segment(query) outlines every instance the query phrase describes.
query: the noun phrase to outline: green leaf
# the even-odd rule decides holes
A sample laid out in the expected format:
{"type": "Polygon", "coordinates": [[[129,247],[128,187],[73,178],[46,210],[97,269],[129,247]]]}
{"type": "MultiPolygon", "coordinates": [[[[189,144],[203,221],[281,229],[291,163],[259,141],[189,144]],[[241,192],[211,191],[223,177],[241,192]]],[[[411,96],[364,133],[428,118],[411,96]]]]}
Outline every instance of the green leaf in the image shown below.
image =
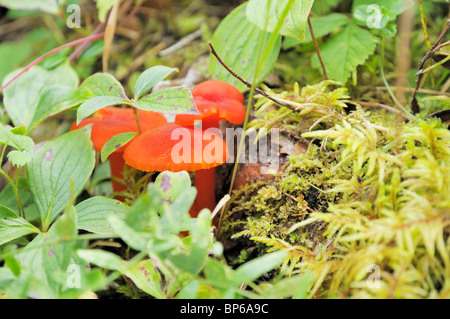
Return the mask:
{"type": "Polygon", "coordinates": [[[32,233],[37,233],[40,231],[38,229],[24,219],[16,215],[17,214],[4,205],[0,205],[0,246],[15,239],[19,238],[32,233]]]}
{"type": "Polygon", "coordinates": [[[70,132],[64,134],[52,141],[37,145],[35,151],[33,159],[27,167],[27,171],[30,189],[40,214],[44,229],[46,229],[67,204],[73,191],[73,196],[77,196],[84,187],[94,167],[95,161],[95,154],[88,130],[81,129],[70,132]]]}
{"type": "Polygon", "coordinates": [[[161,286],[162,280],[161,275],[156,269],[154,263],[150,260],[144,260],[137,263],[126,270],[125,275],[131,279],[135,283],[138,288],[142,290],[146,293],[156,298],[161,299],[166,298],[162,290],[161,292],[161,286]]]}
{"type": "Polygon", "coordinates": [[[5,144],[13,147],[17,149],[9,152],[7,156],[8,160],[14,165],[19,167],[24,165],[32,159],[32,155],[31,151],[34,146],[34,142],[30,137],[21,135],[17,135],[5,127],[0,124],[0,144],[5,144]]]}
{"type": "Polygon", "coordinates": [[[162,191],[163,197],[163,201],[171,205],[175,200],[182,192],[191,187],[191,182],[190,175],[186,171],[176,172],[164,171],[159,174],[154,183],[159,186],[162,191]]]}
{"type": "Polygon", "coordinates": [[[95,73],[84,80],[82,84],[77,89],[72,91],[66,98],[53,106],[49,112],[51,114],[76,106],[86,101],[91,98],[98,96],[111,96],[120,97],[127,100],[128,99],[122,86],[110,73],[95,73]]]}
{"type": "Polygon", "coordinates": [[[136,81],[134,93],[134,99],[137,100],[141,97],[141,95],[152,88],[156,84],[161,81],[174,71],[178,71],[178,68],[172,68],[165,66],[159,65],[150,68],[146,70],[140,75],[136,81]]]}
{"type": "Polygon", "coordinates": [[[33,10],[39,10],[44,12],[48,12],[53,14],[57,14],[59,10],[58,1],[56,0],[0,0],[0,5],[11,9],[24,10],[30,11],[33,10]]]}
{"type": "Polygon", "coordinates": [[[0,144],[6,144],[12,147],[13,147],[21,152],[29,152],[33,149],[34,145],[34,141],[30,137],[14,133],[3,125],[0,125],[0,144]]]}
{"type": "Polygon", "coordinates": [[[314,280],[314,275],[311,271],[307,271],[307,272],[301,275],[291,276],[293,277],[284,278],[277,282],[268,290],[264,296],[264,298],[272,299],[277,298],[287,298],[291,297],[297,299],[305,299],[309,291],[314,280]]]}
{"type": "Polygon", "coordinates": [[[182,87],[170,87],[153,93],[142,98],[138,101],[132,103],[133,106],[137,108],[142,110],[158,112],[165,113],[174,113],[199,114],[195,106],[191,92],[189,89],[182,87]]]}
{"type": "Polygon", "coordinates": [[[78,229],[82,229],[93,233],[107,235],[114,235],[115,233],[106,218],[110,215],[116,215],[123,219],[127,216],[129,206],[117,200],[100,196],[96,196],[85,200],[75,206],[77,213],[78,222],[77,223],[78,229]]]}
{"type": "Polygon", "coordinates": [[[363,5],[368,6],[372,5],[371,13],[373,14],[373,18],[376,18],[377,11],[383,7],[385,8],[391,17],[391,19],[400,14],[407,8],[408,1],[402,0],[379,0],[375,1],[371,0],[354,0],[352,6],[352,13],[354,14],[356,8],[363,5]]]}
{"type": "MultiPolygon", "coordinates": [[[[329,78],[333,80],[345,83],[353,72],[355,71],[357,66],[363,64],[368,57],[373,53],[376,47],[377,39],[368,31],[360,27],[353,23],[349,23],[343,30],[326,41],[325,44],[321,46],[321,53],[329,78]]],[[[317,56],[315,56],[312,61],[313,67],[320,69],[320,65],[317,56]]]]}
{"type": "MultiPolygon", "coordinates": [[[[314,33],[316,38],[320,38],[332,32],[339,27],[349,23],[349,19],[346,15],[337,13],[333,13],[325,16],[315,17],[310,18],[314,33]]],[[[301,44],[301,41],[297,39],[289,37],[286,37],[283,42],[283,49],[287,49],[301,44]]],[[[305,43],[312,42],[312,38],[308,26],[305,35],[305,43]]]]}
{"type": "Polygon", "coordinates": [[[233,275],[233,281],[238,284],[245,283],[249,283],[257,279],[264,274],[274,269],[286,259],[289,253],[285,251],[275,251],[277,252],[270,253],[254,259],[245,263],[237,268],[233,275]]]}
{"type": "Polygon", "coordinates": [[[136,132],[124,132],[126,133],[121,133],[114,136],[105,143],[101,151],[101,161],[104,162],[106,161],[110,154],[125,145],[133,139],[137,134],[136,132]]]}
{"type": "Polygon", "coordinates": [[[14,165],[19,167],[23,166],[29,162],[32,158],[33,154],[25,150],[24,152],[15,150],[16,151],[10,151],[7,156],[8,160],[14,165]]]}
{"type": "MultiPolygon", "coordinates": [[[[52,70],[48,71],[39,66],[34,66],[29,70],[14,81],[3,91],[4,95],[4,104],[8,114],[15,126],[24,125],[29,132],[37,123],[36,122],[43,120],[43,116],[50,115],[48,103],[54,103],[65,98],[69,91],[74,90],[78,84],[78,77],[75,72],[67,62],[52,70]]],[[[5,84],[21,70],[16,70],[5,77],[3,84],[5,84]]]]}
{"type": "Polygon", "coordinates": [[[108,106],[114,105],[129,104],[129,101],[120,97],[110,96],[96,96],[86,101],[81,104],[77,111],[77,125],[83,120],[95,112],[99,110],[108,106]]]}
{"type": "Polygon", "coordinates": [[[109,10],[111,9],[115,2],[115,0],[96,0],[96,2],[98,10],[98,16],[100,21],[102,22],[104,21],[109,10]]]}
{"type": "MultiPolygon", "coordinates": [[[[192,274],[197,274],[205,263],[209,251],[212,247],[211,218],[210,213],[206,210],[202,210],[195,220],[193,219],[189,231],[191,238],[189,254],[171,252],[171,254],[165,257],[172,261],[174,265],[180,269],[188,272],[192,274]]],[[[166,213],[163,218],[167,215],[166,213]]]]}
{"type": "Polygon", "coordinates": [[[147,242],[141,234],[137,232],[124,221],[116,215],[110,214],[107,218],[108,223],[110,224],[115,233],[119,235],[124,241],[128,246],[138,251],[142,251],[145,250],[147,242]]]}
{"type": "MultiPolygon", "coordinates": [[[[248,3],[245,3],[235,9],[228,15],[221,22],[214,33],[212,43],[218,54],[227,65],[235,72],[248,81],[253,81],[257,67],[257,57],[267,46],[271,34],[260,29],[247,20],[245,10],[248,3]],[[261,48],[257,45],[261,36],[263,39],[263,45],[261,48]]],[[[230,83],[242,92],[248,90],[248,87],[242,83],[233,76],[218,62],[214,56],[210,56],[209,72],[212,78],[230,83]]],[[[278,36],[275,43],[266,59],[261,59],[260,66],[264,66],[259,70],[255,85],[259,84],[269,73],[272,69],[278,57],[281,46],[281,37],[278,36]]]]}
{"type": "Polygon", "coordinates": [[[0,45],[0,61],[8,61],[8,63],[0,63],[0,82],[2,82],[4,77],[15,69],[23,65],[25,61],[32,51],[32,43],[29,41],[23,40],[19,42],[15,42],[3,41],[0,45]]]}
{"type": "Polygon", "coordinates": [[[281,27],[279,34],[296,38],[301,41],[305,41],[305,31],[307,24],[307,20],[314,0],[250,0],[247,6],[246,13],[248,20],[263,30],[269,32],[273,32],[275,29],[280,19],[280,15],[287,6],[290,6],[288,15],[281,27]]]}
{"type": "Polygon", "coordinates": [[[96,265],[102,268],[112,270],[120,270],[124,268],[125,262],[118,256],[112,253],[108,252],[104,250],[96,249],[78,249],[77,252],[78,256],[88,262],[96,265]]]}

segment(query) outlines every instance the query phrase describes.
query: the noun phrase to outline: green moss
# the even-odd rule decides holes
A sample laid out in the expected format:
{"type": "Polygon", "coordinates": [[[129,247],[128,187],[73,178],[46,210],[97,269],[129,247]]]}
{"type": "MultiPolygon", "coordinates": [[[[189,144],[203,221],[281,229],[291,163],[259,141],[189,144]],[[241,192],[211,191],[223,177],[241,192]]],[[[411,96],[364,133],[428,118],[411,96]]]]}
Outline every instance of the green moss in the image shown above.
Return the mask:
{"type": "MultiPolygon", "coordinates": [[[[420,120],[408,122],[393,120],[393,115],[381,110],[370,113],[358,107],[347,115],[336,100],[344,98],[343,91],[326,91],[321,84],[300,90],[294,87],[294,92],[282,92],[277,95],[307,104],[312,100],[321,105],[306,112],[287,111],[282,107],[266,113],[260,112],[251,124],[254,128],[273,127],[275,122],[292,137],[311,139],[308,150],[304,155],[290,155],[285,168],[271,181],[260,181],[235,192],[224,218],[220,234],[241,251],[250,251],[245,257],[250,258],[278,249],[288,249],[291,255],[279,272],[285,276],[310,271],[316,276],[309,296],[376,298],[407,298],[450,297],[450,130],[437,119],[420,120]],[[327,109],[333,117],[318,120],[315,111],[327,109]],[[301,123],[314,123],[306,130],[301,123]]],[[[271,102],[262,97],[257,101],[256,108],[267,107],[271,102]]],[[[238,265],[243,259],[233,259],[233,249],[229,249],[230,260],[238,265]]]]}

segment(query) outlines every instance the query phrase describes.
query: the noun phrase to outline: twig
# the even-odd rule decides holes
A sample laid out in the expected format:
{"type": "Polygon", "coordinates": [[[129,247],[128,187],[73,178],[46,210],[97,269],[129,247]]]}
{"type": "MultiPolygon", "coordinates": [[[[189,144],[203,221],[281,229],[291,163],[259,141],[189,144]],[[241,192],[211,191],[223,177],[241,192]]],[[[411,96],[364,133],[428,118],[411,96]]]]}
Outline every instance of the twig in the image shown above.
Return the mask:
{"type": "Polygon", "coordinates": [[[71,47],[76,46],[83,43],[92,41],[100,38],[104,36],[104,32],[97,34],[82,38],[68,43],[54,49],[50,51],[39,57],[33,61],[23,69],[3,86],[3,87],[0,88],[0,93],[14,81],[20,76],[26,72],[33,66],[40,62],[49,56],[50,56],[68,47],[71,47]]]}
{"type": "MultiPolygon", "coordinates": [[[[267,98],[280,105],[288,108],[294,111],[297,111],[305,107],[305,105],[291,101],[275,97],[270,95],[262,89],[258,87],[254,87],[255,91],[259,94],[267,98]]],[[[211,42],[208,42],[211,50],[211,53],[215,56],[218,61],[228,72],[239,80],[248,87],[251,88],[251,83],[244,79],[235,72],[227,65],[224,62],[215,50],[211,42]]],[[[313,109],[312,112],[325,115],[329,113],[323,110],[313,109]]]]}
{"type": "Polygon", "coordinates": [[[439,45],[445,35],[450,27],[450,19],[448,19],[446,25],[444,29],[436,41],[427,52],[419,63],[419,70],[416,75],[417,75],[415,91],[414,89],[412,99],[410,104],[410,108],[413,114],[417,114],[420,110],[419,106],[417,102],[416,96],[418,89],[419,89],[422,78],[425,73],[423,73],[423,68],[425,63],[435,52],[440,47],[439,45]]]}
{"type": "MultiPolygon", "coordinates": [[[[78,58],[89,44],[89,42],[84,42],[76,48],[74,52],[68,57],[68,61],[72,62],[78,58]]],[[[95,35],[100,33],[103,29],[105,25],[105,22],[102,22],[95,28],[91,35],[95,35]]]]}
{"type": "Polygon", "coordinates": [[[324,79],[327,80],[329,79],[327,74],[325,66],[322,58],[317,40],[314,34],[314,33],[310,19],[309,15],[307,20],[311,36],[314,44],[315,50],[317,54],[322,70],[323,71],[324,79]]]}
{"type": "MultiPolygon", "coordinates": [[[[317,104],[313,103],[302,104],[286,100],[271,96],[265,91],[257,87],[254,87],[254,90],[258,93],[262,95],[280,105],[288,108],[294,111],[298,111],[306,106],[314,106],[317,104]]],[[[215,50],[211,42],[208,42],[212,53],[223,67],[231,74],[251,89],[252,85],[228,67],[220,57],[215,50]]],[[[327,115],[341,117],[341,115],[334,110],[329,110],[311,109],[311,113],[312,112],[323,115],[327,115]]],[[[387,131],[387,129],[379,125],[371,124],[375,129],[382,131],[387,131]]],[[[349,120],[350,122],[354,123],[359,121],[349,120]]]]}

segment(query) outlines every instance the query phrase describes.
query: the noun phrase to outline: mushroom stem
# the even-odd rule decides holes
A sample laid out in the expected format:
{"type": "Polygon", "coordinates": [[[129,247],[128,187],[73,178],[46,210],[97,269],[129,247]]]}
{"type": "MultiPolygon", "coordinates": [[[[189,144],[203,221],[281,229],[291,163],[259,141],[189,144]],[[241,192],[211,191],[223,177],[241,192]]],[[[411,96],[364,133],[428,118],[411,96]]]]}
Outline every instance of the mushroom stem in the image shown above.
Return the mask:
{"type": "Polygon", "coordinates": [[[195,171],[195,179],[194,184],[197,189],[198,193],[192,208],[190,212],[191,217],[197,217],[198,213],[204,208],[208,208],[212,212],[216,206],[215,195],[215,168],[206,169],[195,171]]]}
{"type": "Polygon", "coordinates": [[[124,179],[123,178],[122,172],[125,164],[125,161],[123,157],[123,152],[113,152],[109,157],[110,165],[111,179],[113,190],[114,192],[118,192],[122,191],[126,189],[126,186],[118,182],[116,179],[120,180],[124,179]]]}
{"type": "MultiPolygon", "coordinates": [[[[208,208],[212,212],[216,206],[215,191],[215,168],[206,169],[195,171],[194,184],[198,191],[197,196],[190,212],[191,217],[196,217],[202,208],[208,208]]],[[[209,128],[219,128],[219,121],[215,119],[207,119],[202,119],[202,129],[206,130],[209,128]]]]}

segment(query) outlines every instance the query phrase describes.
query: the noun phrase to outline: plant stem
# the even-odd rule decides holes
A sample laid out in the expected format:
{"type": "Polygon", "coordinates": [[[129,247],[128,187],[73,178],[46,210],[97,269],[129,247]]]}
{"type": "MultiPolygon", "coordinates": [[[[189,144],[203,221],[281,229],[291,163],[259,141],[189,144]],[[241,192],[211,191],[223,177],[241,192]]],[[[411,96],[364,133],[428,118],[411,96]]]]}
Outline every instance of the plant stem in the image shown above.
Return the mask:
{"type": "Polygon", "coordinates": [[[132,107],[134,116],[135,118],[136,123],[138,131],[139,136],[141,134],[142,134],[141,126],[139,117],[138,112],[138,110],[134,107],[132,107]]]}
{"type": "MultiPolygon", "coordinates": [[[[20,199],[18,191],[18,189],[15,184],[13,180],[10,178],[8,174],[5,173],[0,165],[0,174],[4,176],[8,181],[13,189],[15,196],[19,214],[20,217],[24,218],[25,216],[23,206],[20,199]]],[[[7,146],[9,142],[9,139],[3,146],[3,148],[0,157],[0,163],[2,163],[7,146]]]]}
{"type": "Polygon", "coordinates": [[[83,43],[88,42],[99,39],[99,38],[103,37],[104,33],[103,32],[101,33],[82,38],[68,43],[54,49],[42,55],[33,61],[28,65],[20,72],[9,81],[2,87],[0,88],[0,92],[1,92],[20,76],[26,72],[32,67],[46,58],[68,47],[71,47],[76,46],[83,43]]]}
{"type": "Polygon", "coordinates": [[[322,58],[317,40],[314,34],[314,33],[310,19],[309,15],[307,20],[311,36],[314,44],[315,50],[318,56],[319,61],[323,72],[324,78],[325,80],[329,80],[324,63],[322,58]]]}

